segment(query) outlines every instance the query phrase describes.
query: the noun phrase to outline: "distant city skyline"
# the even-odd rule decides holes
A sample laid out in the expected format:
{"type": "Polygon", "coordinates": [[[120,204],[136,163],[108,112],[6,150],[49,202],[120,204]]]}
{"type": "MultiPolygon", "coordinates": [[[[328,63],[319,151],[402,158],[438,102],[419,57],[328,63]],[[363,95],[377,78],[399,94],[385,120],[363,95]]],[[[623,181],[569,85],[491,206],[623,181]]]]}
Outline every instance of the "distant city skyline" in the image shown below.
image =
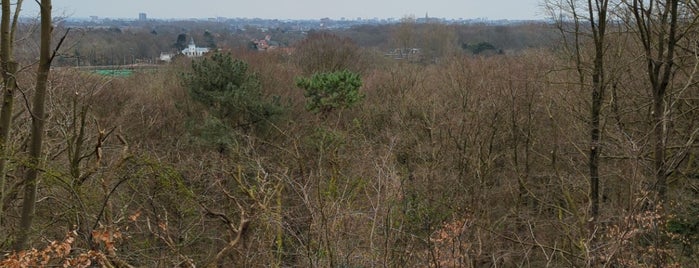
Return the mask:
{"type": "MultiPolygon", "coordinates": [[[[149,19],[204,18],[220,17],[235,18],[294,19],[317,19],[321,18],[342,19],[400,18],[407,16],[424,17],[427,13],[430,17],[454,19],[462,18],[467,19],[487,18],[492,20],[507,19],[516,20],[545,19],[540,3],[543,0],[473,0],[389,1],[365,0],[344,1],[334,0],[269,0],[262,2],[219,0],[201,0],[197,1],[179,0],[126,0],[118,1],[96,0],[65,0],[53,2],[54,16],[77,18],[87,18],[93,16],[104,18],[127,18],[138,19],[140,13],[146,13],[149,19]]],[[[33,1],[25,1],[22,16],[31,16],[37,13],[37,4],[33,1]]]]}

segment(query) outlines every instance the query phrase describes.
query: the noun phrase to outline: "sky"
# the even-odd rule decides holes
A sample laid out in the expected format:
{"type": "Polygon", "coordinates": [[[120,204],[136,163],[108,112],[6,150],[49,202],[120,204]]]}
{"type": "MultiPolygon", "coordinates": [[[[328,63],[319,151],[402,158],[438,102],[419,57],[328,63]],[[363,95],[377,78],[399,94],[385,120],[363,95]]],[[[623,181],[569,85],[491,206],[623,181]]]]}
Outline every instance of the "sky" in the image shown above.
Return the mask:
{"type": "MultiPolygon", "coordinates": [[[[410,15],[423,18],[426,13],[431,17],[441,18],[464,19],[486,18],[491,20],[504,19],[543,19],[539,0],[404,0],[400,1],[390,0],[270,0],[254,1],[232,0],[67,0],[53,0],[54,16],[81,18],[96,16],[103,18],[137,18],[139,13],[146,13],[149,18],[158,19],[181,18],[209,18],[216,17],[239,18],[292,19],[318,19],[327,17],[332,19],[380,18],[400,18],[410,15]]],[[[36,14],[36,1],[24,1],[23,15],[36,14]]]]}

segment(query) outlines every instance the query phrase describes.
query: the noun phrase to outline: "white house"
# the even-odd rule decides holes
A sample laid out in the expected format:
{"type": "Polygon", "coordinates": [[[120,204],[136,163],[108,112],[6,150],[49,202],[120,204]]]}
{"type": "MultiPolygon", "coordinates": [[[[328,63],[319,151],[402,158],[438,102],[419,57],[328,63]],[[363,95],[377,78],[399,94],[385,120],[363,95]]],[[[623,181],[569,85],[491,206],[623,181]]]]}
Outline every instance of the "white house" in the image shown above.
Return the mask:
{"type": "MultiPolygon", "coordinates": [[[[182,54],[190,58],[195,57],[199,57],[210,51],[210,49],[205,47],[197,47],[194,42],[193,38],[191,38],[188,47],[182,50],[181,53],[182,54]]],[[[169,62],[170,62],[175,55],[174,53],[162,52],[161,53],[159,59],[160,61],[169,62]]]]}
{"type": "Polygon", "coordinates": [[[161,52],[159,59],[161,61],[169,62],[171,61],[174,54],[165,52],[161,52]]]}
{"type": "Polygon", "coordinates": [[[196,47],[196,46],[192,37],[188,46],[188,47],[182,50],[181,53],[188,57],[198,57],[202,56],[206,53],[209,52],[209,48],[203,47],[196,47]]]}

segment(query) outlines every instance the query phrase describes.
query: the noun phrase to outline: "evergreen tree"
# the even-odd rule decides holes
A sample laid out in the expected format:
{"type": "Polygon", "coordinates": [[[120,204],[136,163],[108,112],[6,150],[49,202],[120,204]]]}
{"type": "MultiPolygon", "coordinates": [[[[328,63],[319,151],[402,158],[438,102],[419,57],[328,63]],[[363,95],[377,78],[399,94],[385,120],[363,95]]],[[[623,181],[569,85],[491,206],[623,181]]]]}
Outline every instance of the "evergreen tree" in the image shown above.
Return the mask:
{"type": "Polygon", "coordinates": [[[191,98],[207,107],[208,115],[203,124],[200,135],[203,139],[216,143],[220,146],[229,143],[232,139],[233,130],[249,130],[263,125],[274,116],[280,113],[281,109],[277,103],[264,100],[259,80],[256,75],[248,72],[248,65],[244,61],[232,58],[230,54],[215,52],[211,56],[192,63],[192,72],[184,75],[183,82],[188,91],[191,98]]]}
{"type": "Polygon", "coordinates": [[[184,33],[182,33],[178,35],[175,45],[174,43],[173,46],[173,47],[179,51],[183,50],[183,49],[187,48],[188,44],[187,43],[187,35],[184,33]]]}
{"type": "Polygon", "coordinates": [[[301,77],[296,79],[296,85],[305,91],[304,95],[307,99],[306,109],[315,113],[327,114],[338,108],[347,108],[352,106],[365,96],[359,90],[362,84],[361,79],[358,74],[345,70],[341,71],[326,73],[318,73],[309,78],[305,78],[301,77]]]}

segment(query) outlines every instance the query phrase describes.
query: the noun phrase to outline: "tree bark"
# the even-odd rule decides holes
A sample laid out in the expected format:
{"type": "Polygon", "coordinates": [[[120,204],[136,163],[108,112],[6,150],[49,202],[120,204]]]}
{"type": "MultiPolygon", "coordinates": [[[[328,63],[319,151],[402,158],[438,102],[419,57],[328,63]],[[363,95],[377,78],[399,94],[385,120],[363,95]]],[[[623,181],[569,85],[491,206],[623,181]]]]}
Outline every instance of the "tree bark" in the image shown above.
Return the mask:
{"type": "Polygon", "coordinates": [[[589,156],[589,165],[590,187],[589,193],[591,205],[590,212],[592,218],[596,219],[599,214],[599,159],[601,147],[601,139],[600,118],[602,103],[604,99],[606,88],[604,60],[605,54],[605,40],[607,21],[607,14],[608,0],[596,0],[593,5],[592,0],[588,0],[589,20],[592,31],[595,53],[593,64],[592,79],[590,134],[591,142],[589,156]]]}
{"type": "Polygon", "coordinates": [[[0,20],[0,67],[2,72],[3,86],[3,91],[2,108],[0,108],[0,224],[2,221],[4,208],[2,200],[4,200],[6,194],[5,189],[6,181],[5,177],[7,168],[8,148],[8,141],[10,137],[10,129],[12,125],[12,118],[14,99],[14,92],[17,86],[15,78],[19,64],[13,60],[12,51],[14,40],[14,30],[16,29],[17,21],[22,0],[17,1],[17,8],[14,15],[14,21],[11,21],[12,14],[10,0],[2,0],[1,4],[2,14],[0,20]]]}
{"type": "Polygon", "coordinates": [[[40,5],[41,21],[40,56],[34,97],[32,111],[32,127],[31,134],[29,168],[25,178],[24,191],[24,195],[21,214],[20,231],[18,238],[14,246],[15,250],[21,250],[26,246],[32,225],[35,212],[35,208],[37,187],[37,183],[39,176],[39,170],[42,164],[41,157],[44,132],[44,126],[46,117],[45,112],[45,100],[47,88],[47,83],[52,59],[51,52],[51,35],[52,29],[51,8],[51,0],[41,0],[40,5]]]}

